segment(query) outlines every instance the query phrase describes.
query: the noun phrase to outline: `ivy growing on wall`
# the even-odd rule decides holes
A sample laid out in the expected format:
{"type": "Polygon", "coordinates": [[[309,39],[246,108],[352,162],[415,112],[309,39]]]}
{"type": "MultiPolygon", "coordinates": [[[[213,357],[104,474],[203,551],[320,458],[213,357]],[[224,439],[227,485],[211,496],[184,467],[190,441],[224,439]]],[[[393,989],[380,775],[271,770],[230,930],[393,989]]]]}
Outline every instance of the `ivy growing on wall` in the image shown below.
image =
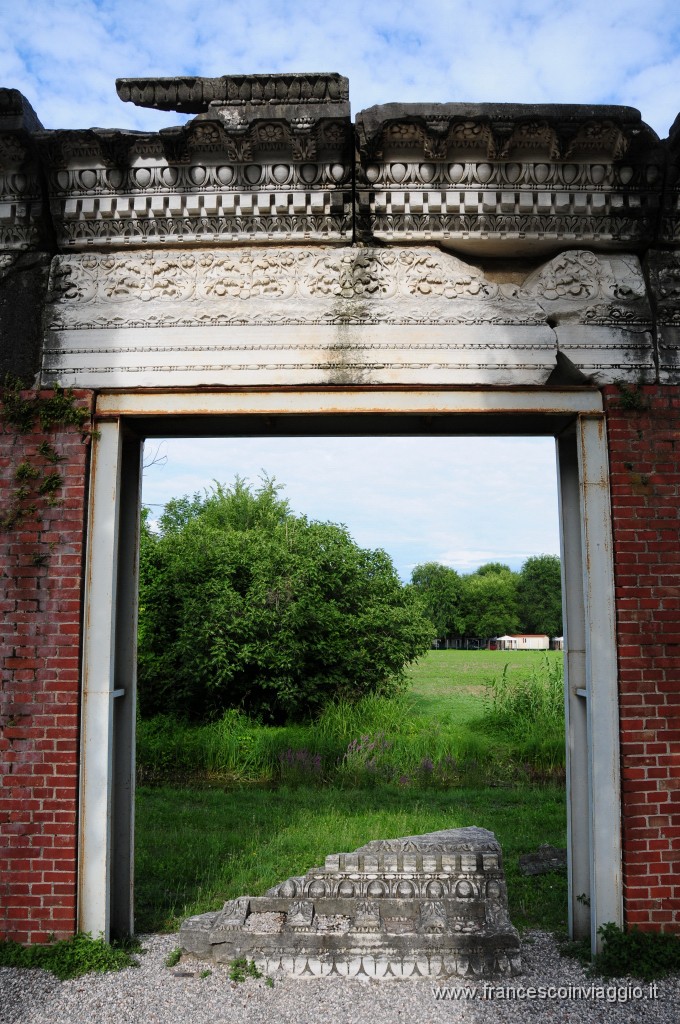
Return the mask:
{"type": "MultiPolygon", "coordinates": [[[[29,434],[38,424],[42,432],[49,432],[59,427],[72,425],[80,428],[82,441],[88,440],[91,434],[88,424],[90,413],[88,409],[78,405],[71,388],[64,389],[57,384],[49,393],[25,390],[21,380],[7,375],[0,386],[0,418],[5,426],[16,435],[29,434]]],[[[0,510],[0,530],[8,531],[17,528],[26,520],[32,518],[38,519],[44,509],[57,507],[61,502],[57,494],[64,481],[58,467],[63,458],[50,442],[43,438],[14,469],[12,483],[0,510]]],[[[36,564],[44,564],[45,556],[35,555],[36,564]]]]}
{"type": "Polygon", "coordinates": [[[643,389],[646,381],[642,380],[632,384],[626,384],[622,382],[617,382],[617,387],[619,391],[619,408],[624,411],[631,411],[641,412],[646,410],[650,407],[650,402],[643,389]]]}

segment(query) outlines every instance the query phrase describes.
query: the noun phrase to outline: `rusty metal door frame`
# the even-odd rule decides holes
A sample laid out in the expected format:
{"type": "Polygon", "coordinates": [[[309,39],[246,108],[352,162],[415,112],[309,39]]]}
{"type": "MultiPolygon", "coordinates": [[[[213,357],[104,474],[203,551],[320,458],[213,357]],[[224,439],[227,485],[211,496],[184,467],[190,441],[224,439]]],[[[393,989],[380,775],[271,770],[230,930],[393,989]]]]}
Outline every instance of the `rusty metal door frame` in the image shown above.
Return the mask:
{"type": "Polygon", "coordinates": [[[570,931],[575,938],[589,935],[595,949],[598,928],[609,920],[622,925],[621,811],[618,733],[619,729],[612,541],[606,432],[600,394],[592,389],[489,390],[328,388],[100,393],[90,483],[83,647],[79,860],[79,929],[106,936],[133,931],[134,757],[138,530],[141,494],[141,448],[143,438],[166,431],[188,436],[245,434],[250,422],[266,433],[274,422],[279,433],[344,433],[358,422],[362,433],[539,433],[556,435],[565,616],[565,694],[567,714],[567,776],[569,901],[570,931]]]}

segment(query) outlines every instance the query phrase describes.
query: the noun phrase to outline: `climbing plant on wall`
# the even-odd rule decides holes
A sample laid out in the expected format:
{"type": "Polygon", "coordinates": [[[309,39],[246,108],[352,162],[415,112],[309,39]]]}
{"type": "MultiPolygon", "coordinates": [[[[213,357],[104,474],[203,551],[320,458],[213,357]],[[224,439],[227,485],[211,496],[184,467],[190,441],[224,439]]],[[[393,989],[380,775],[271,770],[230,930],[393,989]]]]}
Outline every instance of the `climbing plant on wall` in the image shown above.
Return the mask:
{"type": "MultiPolygon", "coordinates": [[[[56,447],[45,435],[33,445],[25,445],[20,459],[14,466],[3,492],[0,508],[0,530],[9,531],[20,527],[26,520],[39,519],[45,509],[57,507],[60,503],[59,492],[64,480],[58,466],[63,459],[56,447]]],[[[13,434],[16,440],[37,430],[43,435],[52,433],[61,427],[74,426],[80,429],[82,442],[89,440],[91,433],[89,428],[90,410],[79,404],[71,388],[64,389],[58,384],[48,391],[26,390],[19,379],[6,376],[0,387],[0,421],[3,432],[13,434]]]]}

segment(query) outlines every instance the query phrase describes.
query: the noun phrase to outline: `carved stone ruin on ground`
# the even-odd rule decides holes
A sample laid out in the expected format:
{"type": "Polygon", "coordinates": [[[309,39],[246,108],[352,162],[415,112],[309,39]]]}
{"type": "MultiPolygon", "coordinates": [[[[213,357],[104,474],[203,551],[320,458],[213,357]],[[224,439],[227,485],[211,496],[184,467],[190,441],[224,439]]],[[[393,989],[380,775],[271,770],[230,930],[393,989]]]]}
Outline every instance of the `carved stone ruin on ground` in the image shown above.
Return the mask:
{"type": "Polygon", "coordinates": [[[353,852],[328,855],[323,867],[312,868],[303,876],[290,878],[259,897],[246,896],[227,901],[221,911],[190,917],[180,928],[180,944],[184,952],[223,963],[244,956],[268,974],[279,970],[301,976],[339,976],[376,978],[513,976],[521,972],[519,936],[509,921],[501,849],[493,833],[475,826],[389,840],[375,840],[353,852]]]}

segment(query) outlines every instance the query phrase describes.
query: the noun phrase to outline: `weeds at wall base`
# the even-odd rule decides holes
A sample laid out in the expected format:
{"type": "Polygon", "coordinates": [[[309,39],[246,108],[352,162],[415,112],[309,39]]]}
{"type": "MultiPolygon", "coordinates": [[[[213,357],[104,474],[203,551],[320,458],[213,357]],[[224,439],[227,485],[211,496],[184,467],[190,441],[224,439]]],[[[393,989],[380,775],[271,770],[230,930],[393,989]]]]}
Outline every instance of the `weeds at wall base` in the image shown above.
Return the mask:
{"type": "Polygon", "coordinates": [[[71,938],[44,945],[23,946],[13,941],[0,941],[0,967],[39,968],[50,972],[62,981],[91,973],[102,973],[140,966],[133,954],[144,953],[139,940],[134,938],[109,944],[100,939],[93,939],[89,933],[81,933],[71,938]]]}
{"type": "Polygon", "coordinates": [[[588,967],[589,975],[607,979],[628,977],[650,982],[680,972],[680,936],[669,933],[641,931],[635,927],[627,931],[610,922],[600,927],[598,933],[602,939],[602,950],[593,957],[588,939],[575,942],[565,942],[561,948],[563,955],[574,958],[588,967]]]}

